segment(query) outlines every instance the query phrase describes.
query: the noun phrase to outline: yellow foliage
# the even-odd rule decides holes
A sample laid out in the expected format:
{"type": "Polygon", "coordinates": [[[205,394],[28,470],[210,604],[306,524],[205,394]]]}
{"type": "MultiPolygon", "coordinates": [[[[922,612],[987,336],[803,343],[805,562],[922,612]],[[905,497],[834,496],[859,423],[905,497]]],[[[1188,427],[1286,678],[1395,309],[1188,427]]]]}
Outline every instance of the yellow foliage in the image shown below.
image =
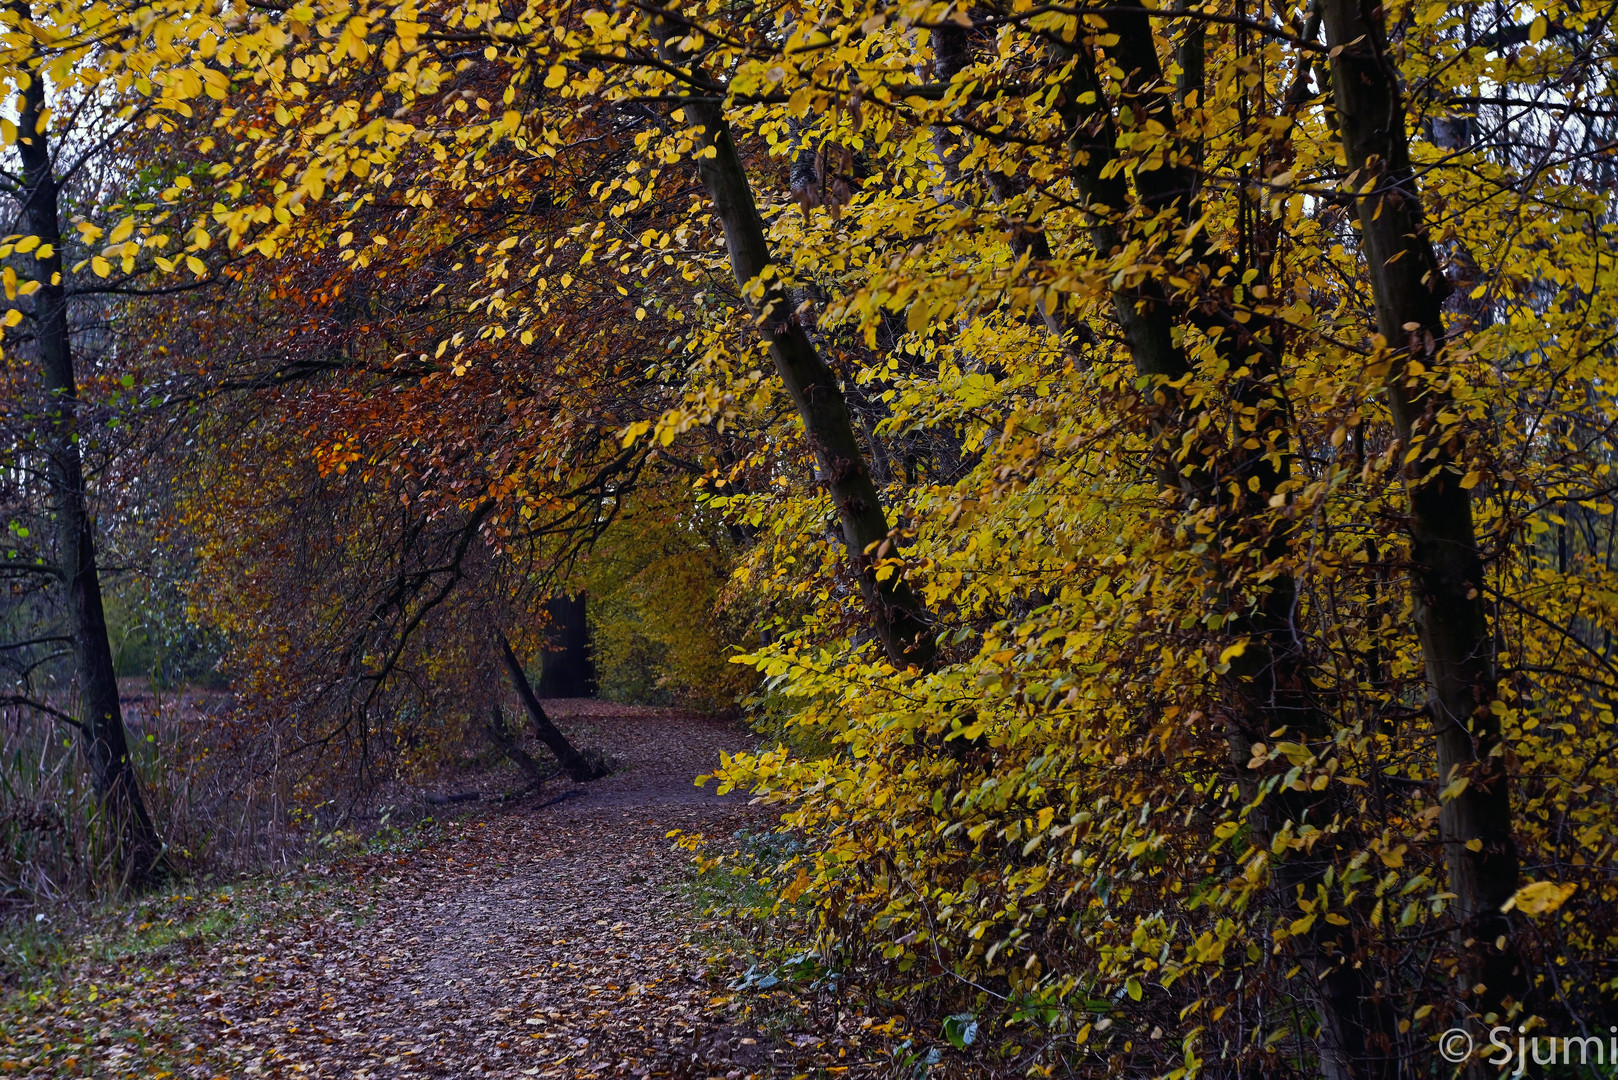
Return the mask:
{"type": "MultiPolygon", "coordinates": [[[[1489,1007],[1605,1013],[1617,995],[1613,695],[1614,294],[1610,145],[1612,35],[1604,10],[1574,2],[1551,17],[1475,3],[1412,0],[1377,9],[1398,34],[1321,44],[1319,6],[1108,9],[872,2],[756,8],[697,0],[670,17],[636,4],[590,9],[530,0],[515,5],[314,3],[218,20],[191,12],[115,69],[176,110],[204,90],[169,54],[204,22],[245,101],[217,114],[221,170],[241,183],[188,241],[278,259],[331,247],[344,267],[427,273],[402,246],[446,204],[477,213],[520,195],[567,221],[536,243],[531,222],[492,214],[459,300],[464,326],[432,339],[455,375],[548,335],[558,293],[623,305],[614,340],[653,341],[642,371],[668,392],[657,415],[614,414],[612,445],[689,459],[695,489],[666,488],[742,535],[729,589],[762,630],[745,662],[805,739],[726,762],[716,782],[775,801],[805,848],[779,884],[813,917],[823,947],[847,949],[896,992],[960,996],[1016,1025],[1042,1025],[1071,1066],[1176,1077],[1334,1052],[1295,1019],[1330,1016],[1332,985],[1364,978],[1394,1052],[1414,1061],[1431,1034],[1489,1007]],[[871,552],[846,552],[826,483],[851,463],[821,460],[769,366],[772,325],[805,326],[848,402],[895,530],[871,552]],[[711,176],[728,164],[691,118],[716,100],[765,223],[770,259],[731,289],[732,231],[722,244],[711,176]],[[926,601],[938,662],[903,669],[873,643],[864,585],[848,567],[869,554],[873,581],[902,575],[926,601]],[[1368,49],[1400,93],[1393,161],[1339,137],[1368,49]],[[1445,715],[1439,597],[1454,597],[1473,638],[1470,715],[1445,715]],[[1469,971],[1499,940],[1529,975],[1480,999],[1469,971]],[[1475,904],[1479,870],[1550,935],[1475,904]],[[1466,580],[1424,571],[1459,546],[1478,558],[1466,580]],[[1372,243],[1384,215],[1415,215],[1385,258],[1372,243]],[[1465,808],[1509,803],[1509,819],[1485,827],[1465,808]],[[1422,515],[1441,498],[1454,511],[1435,534],[1422,515]],[[1387,281],[1427,258],[1405,292],[1389,296],[1387,281]],[[1424,321],[1389,314],[1412,302],[1435,313],[1424,321]],[[1518,889],[1519,866],[1548,879],[1518,889]],[[792,309],[749,310],[773,294],[792,309]]],[[[652,596],[713,594],[659,570],[652,596]]],[[[536,504],[550,491],[540,471],[516,469],[536,504]]]]}

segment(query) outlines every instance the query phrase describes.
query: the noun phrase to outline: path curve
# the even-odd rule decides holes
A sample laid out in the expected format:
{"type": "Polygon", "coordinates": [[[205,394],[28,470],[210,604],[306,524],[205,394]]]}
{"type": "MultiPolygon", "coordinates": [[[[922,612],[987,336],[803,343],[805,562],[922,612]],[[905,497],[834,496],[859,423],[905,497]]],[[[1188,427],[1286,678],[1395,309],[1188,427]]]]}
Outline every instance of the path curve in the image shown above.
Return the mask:
{"type": "Polygon", "coordinates": [[[720,753],[752,746],[750,733],[732,723],[666,710],[559,701],[546,704],[577,745],[601,747],[619,761],[617,774],[585,786],[556,782],[520,803],[473,812],[428,847],[390,860],[368,859],[364,906],[354,919],[332,916],[262,932],[257,952],[221,958],[251,973],[260,994],[199,996],[219,1041],[206,1056],[217,1069],[223,1053],[231,1075],[401,1080],[417,1077],[744,1077],[791,1064],[792,1050],[727,1024],[711,1003],[722,983],[709,977],[701,945],[706,927],[678,892],[684,862],[670,851],[673,828],[722,835],[763,821],[743,797],[720,798],[695,786],[692,778],[717,766],[720,753]]]}

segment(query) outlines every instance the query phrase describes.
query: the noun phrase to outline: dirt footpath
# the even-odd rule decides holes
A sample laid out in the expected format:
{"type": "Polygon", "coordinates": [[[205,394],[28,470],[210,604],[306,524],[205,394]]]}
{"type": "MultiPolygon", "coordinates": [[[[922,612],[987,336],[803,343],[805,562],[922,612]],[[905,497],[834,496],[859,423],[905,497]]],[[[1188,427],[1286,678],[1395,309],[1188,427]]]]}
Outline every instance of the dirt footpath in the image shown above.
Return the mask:
{"type": "Polygon", "coordinates": [[[708,957],[725,932],[693,910],[681,886],[688,864],[666,836],[674,828],[720,836],[765,822],[743,797],[720,798],[693,785],[693,778],[717,765],[720,751],[749,747],[752,737],[738,726],[668,710],[632,709],[592,702],[553,702],[556,718],[578,745],[601,747],[621,762],[617,774],[586,786],[554,780],[539,794],[505,804],[481,801],[422,849],[350,860],[333,868],[331,888],[305,893],[293,909],[179,955],[122,965],[98,1001],[80,988],[54,1019],[6,1040],[13,1056],[0,1062],[10,1076],[336,1077],[375,1080],[414,1077],[704,1077],[789,1076],[827,1066],[842,1074],[852,1062],[811,1034],[763,1033],[733,1024],[723,998],[729,972],[710,972],[708,957]]]}

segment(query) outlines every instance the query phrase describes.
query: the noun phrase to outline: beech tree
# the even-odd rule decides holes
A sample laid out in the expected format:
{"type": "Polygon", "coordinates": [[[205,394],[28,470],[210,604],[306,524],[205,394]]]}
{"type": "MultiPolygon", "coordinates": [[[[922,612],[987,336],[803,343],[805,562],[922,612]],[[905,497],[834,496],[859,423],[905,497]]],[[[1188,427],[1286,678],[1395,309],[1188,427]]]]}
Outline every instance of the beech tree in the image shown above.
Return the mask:
{"type": "MultiPolygon", "coordinates": [[[[795,853],[754,867],[772,895],[812,915],[811,944],[859,964],[898,998],[996,1019],[991,1050],[1021,1071],[1157,1076],[1272,1072],[1357,1078],[1439,1073],[1438,1033],[1611,1014],[1617,902],[1612,867],[1612,347],[1610,19],[1590,5],[1549,13],[1469,3],[1085,6],[935,3],[745,7],[711,2],[596,8],[527,3],[303,4],[200,16],[195,88],[229,82],[199,153],[219,180],[208,240],[241,255],[242,299],[207,315],[258,349],[266,310],[307,332],[256,370],[248,461],[211,459],[230,481],[195,503],[207,577],[242,646],[320,626],[338,648],[268,650],[259,700],[309,700],[336,687],[460,687],[475,624],[517,633],[640,492],[726,522],[737,551],[727,602],[761,613],[743,652],[799,740],[726,760],[716,779],[781,805],[795,853]],[[314,506],[340,524],[316,561],[285,552],[314,506]],[[245,525],[263,490],[279,501],[270,527],[245,525]]],[[[179,195],[153,203],[146,226],[195,258],[203,240],[160,223],[179,195]]],[[[514,679],[530,641],[500,650],[514,679]]]]}

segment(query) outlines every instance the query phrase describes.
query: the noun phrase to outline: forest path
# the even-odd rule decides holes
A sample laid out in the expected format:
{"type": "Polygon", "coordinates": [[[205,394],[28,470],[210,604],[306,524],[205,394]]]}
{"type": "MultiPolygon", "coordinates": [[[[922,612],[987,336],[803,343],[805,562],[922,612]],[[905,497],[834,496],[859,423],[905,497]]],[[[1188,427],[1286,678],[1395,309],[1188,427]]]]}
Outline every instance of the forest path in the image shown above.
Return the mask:
{"type": "Polygon", "coordinates": [[[356,923],[330,917],[306,925],[276,974],[281,985],[256,1015],[220,1008],[221,1036],[237,1047],[232,1064],[241,1071],[353,1078],[707,1075],[754,1072],[763,1048],[757,1038],[745,1044],[709,1015],[713,995],[700,942],[707,929],[680,898],[678,882],[685,869],[666,835],[672,829],[727,834],[758,818],[742,798],[719,798],[693,785],[694,777],[717,766],[720,753],[751,745],[748,732],[732,724],[668,710],[632,709],[595,702],[553,701],[546,705],[578,746],[601,747],[620,763],[615,775],[584,786],[554,781],[524,803],[473,814],[448,829],[445,838],[382,867],[356,923]]]}
{"type": "Polygon", "coordinates": [[[694,786],[692,778],[717,766],[720,751],[751,746],[751,734],[735,725],[669,710],[633,709],[593,702],[552,702],[558,722],[578,745],[601,747],[621,762],[616,775],[584,786],[555,781],[535,796],[505,804],[481,802],[414,850],[346,859],[331,868],[328,887],[305,891],[274,915],[168,956],[131,958],[100,992],[37,1031],[45,1052],[2,1065],[10,1075],[241,1077],[335,1077],[376,1080],[436,1077],[674,1077],[683,1080],[793,1074],[854,1063],[814,1033],[776,1031],[773,1038],[731,1023],[723,995],[733,973],[725,960],[710,973],[711,956],[724,954],[726,930],[696,912],[682,886],[688,864],[666,836],[673,828],[719,836],[767,822],[743,797],[720,798],[694,786]]]}

